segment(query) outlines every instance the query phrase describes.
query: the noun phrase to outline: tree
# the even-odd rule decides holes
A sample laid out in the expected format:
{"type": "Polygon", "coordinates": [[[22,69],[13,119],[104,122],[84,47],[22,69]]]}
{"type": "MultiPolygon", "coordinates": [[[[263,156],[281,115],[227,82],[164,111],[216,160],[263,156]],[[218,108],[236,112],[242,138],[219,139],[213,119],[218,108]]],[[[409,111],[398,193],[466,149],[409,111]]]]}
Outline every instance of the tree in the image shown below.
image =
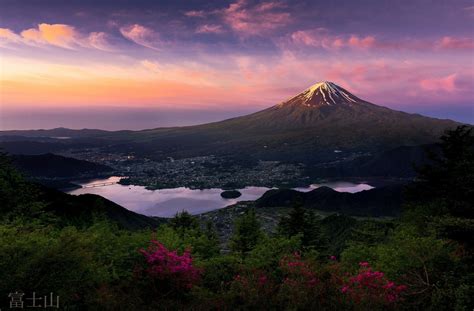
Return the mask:
{"type": "Polygon", "coordinates": [[[454,130],[448,131],[442,136],[439,145],[440,152],[430,154],[431,163],[418,169],[418,176],[416,182],[407,191],[408,204],[405,213],[405,220],[412,219],[423,232],[429,226],[436,230],[439,234],[462,243],[472,249],[473,245],[472,237],[474,233],[474,142],[473,127],[459,126],[454,130]]]}
{"type": "Polygon", "coordinates": [[[35,185],[27,181],[11,164],[9,157],[4,153],[0,153],[0,218],[11,220],[20,217],[22,218],[39,219],[45,214],[44,209],[45,204],[40,200],[39,196],[40,192],[35,185]]]}
{"type": "Polygon", "coordinates": [[[263,235],[259,222],[253,209],[248,210],[240,217],[235,221],[234,232],[230,242],[231,248],[233,251],[239,253],[243,257],[256,246],[259,241],[263,235]]]}
{"type": "MultiPolygon", "coordinates": [[[[455,309],[464,310],[473,305],[474,289],[473,285],[474,275],[473,259],[474,255],[474,197],[474,143],[473,128],[468,126],[460,126],[455,129],[447,132],[441,138],[438,151],[430,154],[431,163],[419,168],[417,179],[407,190],[406,201],[401,225],[398,231],[403,233],[401,240],[396,237],[388,244],[378,248],[387,252],[388,256],[379,255],[380,262],[392,265],[407,277],[416,276],[421,283],[411,288],[421,287],[430,300],[431,305],[441,310],[455,309]],[[418,267],[410,266],[410,263],[418,263],[418,267]]],[[[421,288],[415,296],[421,302],[421,288]]]]}
{"type": "Polygon", "coordinates": [[[210,258],[215,256],[219,254],[220,250],[220,243],[218,235],[216,231],[215,227],[211,221],[207,221],[203,230],[203,231],[202,235],[204,239],[204,244],[205,252],[204,250],[201,252],[204,258],[210,258]]]}
{"type": "Polygon", "coordinates": [[[177,232],[182,233],[187,230],[193,229],[195,230],[199,229],[199,224],[196,218],[187,212],[187,211],[183,211],[179,213],[176,213],[175,217],[170,220],[170,226],[177,231],[177,232]]]}
{"type": "Polygon", "coordinates": [[[300,235],[302,244],[303,247],[313,249],[319,252],[323,252],[327,250],[327,242],[322,233],[321,226],[321,219],[312,211],[305,210],[301,205],[297,203],[286,217],[282,218],[278,226],[278,231],[283,235],[289,237],[300,235]]]}

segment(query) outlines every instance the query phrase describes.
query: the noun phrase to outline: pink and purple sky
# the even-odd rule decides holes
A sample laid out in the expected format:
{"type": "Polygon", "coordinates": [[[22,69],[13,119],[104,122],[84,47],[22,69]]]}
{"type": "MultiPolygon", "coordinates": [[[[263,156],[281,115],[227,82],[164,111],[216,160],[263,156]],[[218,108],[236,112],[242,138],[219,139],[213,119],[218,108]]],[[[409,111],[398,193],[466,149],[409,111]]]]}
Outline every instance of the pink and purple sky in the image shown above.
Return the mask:
{"type": "Polygon", "coordinates": [[[313,1],[309,0],[267,1],[236,0],[228,1],[123,1],[76,1],[0,0],[0,129],[51,128],[61,126],[73,128],[136,129],[209,122],[256,111],[278,103],[321,80],[333,81],[360,97],[377,104],[400,110],[474,123],[474,1],[410,0],[313,1]]]}

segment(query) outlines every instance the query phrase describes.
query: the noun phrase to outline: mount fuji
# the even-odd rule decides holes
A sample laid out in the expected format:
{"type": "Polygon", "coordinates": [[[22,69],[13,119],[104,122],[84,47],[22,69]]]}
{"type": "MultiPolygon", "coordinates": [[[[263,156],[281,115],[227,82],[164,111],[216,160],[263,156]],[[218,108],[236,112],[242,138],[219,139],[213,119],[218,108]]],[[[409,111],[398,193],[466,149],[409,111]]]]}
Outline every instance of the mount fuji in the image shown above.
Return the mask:
{"type": "MultiPolygon", "coordinates": [[[[287,100],[259,112],[218,122],[193,126],[162,128],[138,131],[120,131],[116,132],[94,131],[90,138],[106,141],[107,147],[116,150],[137,152],[154,158],[179,157],[187,157],[201,155],[234,155],[256,159],[307,162],[336,161],[360,154],[375,153],[402,146],[412,146],[436,142],[444,130],[456,127],[459,123],[449,120],[438,119],[397,111],[367,102],[332,82],[323,81],[315,84],[287,100]]],[[[40,136],[40,131],[5,131],[2,135],[40,136]]],[[[84,140],[88,133],[77,131],[77,136],[84,140]]],[[[68,130],[68,137],[75,137],[74,130],[68,130]]],[[[47,136],[49,131],[42,131],[41,136],[47,136]]]]}
{"type": "Polygon", "coordinates": [[[401,146],[417,145],[435,142],[446,129],[455,127],[459,123],[449,120],[442,120],[394,110],[367,102],[334,83],[325,81],[317,83],[291,98],[264,110],[248,115],[218,122],[194,126],[171,128],[161,128],[136,132],[132,135],[139,140],[145,139],[151,145],[163,152],[174,152],[180,156],[199,154],[245,154],[259,159],[313,162],[324,161],[347,156],[355,153],[378,152],[401,146]]]}

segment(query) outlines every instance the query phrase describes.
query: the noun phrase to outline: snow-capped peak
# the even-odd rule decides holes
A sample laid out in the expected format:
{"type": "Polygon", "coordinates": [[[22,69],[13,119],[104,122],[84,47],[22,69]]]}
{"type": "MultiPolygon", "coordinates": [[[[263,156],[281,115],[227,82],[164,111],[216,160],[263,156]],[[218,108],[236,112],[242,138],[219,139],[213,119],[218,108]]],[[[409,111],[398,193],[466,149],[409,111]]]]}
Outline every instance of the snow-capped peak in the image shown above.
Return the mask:
{"type": "Polygon", "coordinates": [[[313,106],[316,104],[335,105],[343,103],[353,103],[357,102],[357,98],[348,92],[338,86],[332,82],[327,81],[323,81],[315,84],[310,87],[304,91],[299,95],[303,97],[303,104],[309,106],[313,106]],[[313,99],[318,100],[315,104],[313,99]]]}

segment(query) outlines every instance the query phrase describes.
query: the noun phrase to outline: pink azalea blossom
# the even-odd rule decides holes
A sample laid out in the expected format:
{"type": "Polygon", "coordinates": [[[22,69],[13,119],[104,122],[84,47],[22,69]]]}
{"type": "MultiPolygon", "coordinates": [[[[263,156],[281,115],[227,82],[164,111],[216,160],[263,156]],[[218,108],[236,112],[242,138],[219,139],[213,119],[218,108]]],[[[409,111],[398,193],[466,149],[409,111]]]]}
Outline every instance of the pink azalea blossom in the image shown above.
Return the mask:
{"type": "Polygon", "coordinates": [[[151,277],[160,280],[165,280],[169,281],[179,288],[191,288],[200,279],[200,271],[193,266],[193,260],[189,250],[185,250],[182,255],[178,255],[176,251],[169,251],[164,245],[157,241],[151,241],[152,245],[146,250],[143,249],[139,251],[143,254],[148,265],[147,272],[151,277]]]}

